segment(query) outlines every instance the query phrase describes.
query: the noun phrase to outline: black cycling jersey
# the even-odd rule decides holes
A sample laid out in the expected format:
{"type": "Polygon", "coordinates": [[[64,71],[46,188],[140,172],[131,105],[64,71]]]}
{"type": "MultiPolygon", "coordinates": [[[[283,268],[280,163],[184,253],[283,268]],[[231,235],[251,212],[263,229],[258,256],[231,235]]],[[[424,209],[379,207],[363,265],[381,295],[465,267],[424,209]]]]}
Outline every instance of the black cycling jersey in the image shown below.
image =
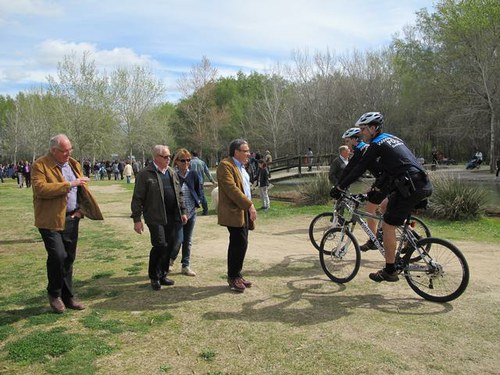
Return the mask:
{"type": "MultiPolygon", "coordinates": [[[[361,142],[353,149],[353,155],[344,170],[339,180],[339,187],[342,181],[354,168],[361,159],[366,150],[370,145],[363,142],[361,142]]],[[[370,165],[367,169],[374,177],[378,179],[382,173],[382,171],[378,163],[373,163],[373,165],[370,165]]]]}
{"type": "Polygon", "coordinates": [[[397,137],[387,133],[381,133],[375,137],[365,149],[360,160],[354,166],[348,175],[344,176],[338,186],[342,190],[347,188],[363,174],[367,170],[380,170],[380,172],[385,174],[389,177],[398,177],[408,171],[414,170],[417,172],[422,170],[419,162],[402,140],[397,137]]]}

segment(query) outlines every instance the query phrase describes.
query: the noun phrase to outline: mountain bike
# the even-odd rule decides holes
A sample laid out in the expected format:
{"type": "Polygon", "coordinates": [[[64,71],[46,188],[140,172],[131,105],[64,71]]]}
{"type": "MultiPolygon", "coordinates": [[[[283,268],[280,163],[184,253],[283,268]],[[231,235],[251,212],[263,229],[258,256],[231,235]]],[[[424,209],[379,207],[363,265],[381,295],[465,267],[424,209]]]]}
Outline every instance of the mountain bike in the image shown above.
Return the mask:
{"type": "MultiPolygon", "coordinates": [[[[319,252],[321,241],[326,231],[334,227],[341,225],[344,219],[343,215],[344,211],[343,206],[347,203],[339,200],[333,204],[333,210],[330,212],[324,212],[317,215],[311,220],[308,231],[310,241],[319,252]]],[[[422,238],[431,237],[431,232],[427,225],[418,217],[411,215],[408,223],[414,232],[414,234],[418,239],[422,238]]],[[[380,242],[382,239],[381,232],[382,215],[370,216],[378,221],[378,231],[377,235],[380,242]]],[[[366,200],[366,195],[358,195],[362,201],[366,200]]],[[[352,222],[351,232],[353,231],[355,222],[352,222]]]]}
{"type": "MultiPolygon", "coordinates": [[[[411,227],[411,214],[403,225],[396,229],[400,238],[398,242],[396,256],[396,269],[398,273],[403,275],[411,289],[424,299],[436,302],[447,302],[456,299],[466,290],[469,280],[469,270],[467,262],[464,256],[456,246],[446,240],[432,237],[418,238],[411,227]]],[[[337,202],[338,208],[348,213],[344,217],[343,223],[327,230],[321,240],[319,253],[321,266],[326,275],[333,281],[339,283],[346,283],[353,279],[359,271],[361,258],[360,246],[352,231],[353,225],[357,223],[375,244],[380,253],[384,257],[384,249],[378,238],[369,228],[365,218],[375,216],[358,209],[364,199],[364,195],[352,195],[344,194],[337,202]]]]}

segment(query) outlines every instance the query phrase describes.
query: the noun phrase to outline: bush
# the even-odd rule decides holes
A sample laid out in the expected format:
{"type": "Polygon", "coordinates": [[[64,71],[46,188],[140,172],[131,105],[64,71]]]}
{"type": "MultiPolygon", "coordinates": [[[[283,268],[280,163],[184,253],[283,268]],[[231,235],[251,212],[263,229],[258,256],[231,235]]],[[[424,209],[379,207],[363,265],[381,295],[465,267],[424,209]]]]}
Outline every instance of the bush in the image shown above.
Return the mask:
{"type": "Polygon", "coordinates": [[[464,183],[459,178],[445,175],[437,175],[432,178],[433,189],[433,193],[430,200],[429,212],[431,216],[441,219],[454,220],[478,219],[484,212],[487,201],[487,192],[479,186],[464,183]]]}
{"type": "Polygon", "coordinates": [[[300,196],[298,203],[304,205],[318,205],[327,204],[331,199],[329,193],[331,188],[331,184],[329,181],[327,173],[321,173],[316,175],[312,181],[308,183],[301,185],[298,189],[300,196]]]}

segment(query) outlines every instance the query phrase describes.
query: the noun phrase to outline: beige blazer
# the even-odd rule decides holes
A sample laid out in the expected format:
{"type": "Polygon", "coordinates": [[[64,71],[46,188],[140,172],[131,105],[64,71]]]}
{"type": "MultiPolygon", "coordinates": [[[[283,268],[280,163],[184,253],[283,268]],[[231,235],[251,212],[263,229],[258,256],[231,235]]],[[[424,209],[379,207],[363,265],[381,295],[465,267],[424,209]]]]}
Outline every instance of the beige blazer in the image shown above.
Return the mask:
{"type": "Polygon", "coordinates": [[[242,227],[246,224],[250,229],[254,229],[254,222],[251,221],[247,223],[244,221],[249,217],[244,213],[252,206],[252,202],[244,193],[242,175],[231,156],[221,161],[217,169],[217,179],[219,195],[218,200],[218,224],[223,226],[242,227]]]}
{"type": "MultiPolygon", "coordinates": [[[[35,226],[42,229],[59,230],[63,230],[65,226],[67,195],[70,189],[70,183],[64,179],[62,172],[53,156],[50,153],[36,160],[32,167],[31,176],[32,180],[35,226]]],[[[78,201],[81,213],[93,220],[103,220],[102,214],[95,200],[87,186],[82,186],[78,188],[78,201]]],[[[77,160],[70,158],[69,163],[77,178],[84,176],[82,170],[77,160]]]]}

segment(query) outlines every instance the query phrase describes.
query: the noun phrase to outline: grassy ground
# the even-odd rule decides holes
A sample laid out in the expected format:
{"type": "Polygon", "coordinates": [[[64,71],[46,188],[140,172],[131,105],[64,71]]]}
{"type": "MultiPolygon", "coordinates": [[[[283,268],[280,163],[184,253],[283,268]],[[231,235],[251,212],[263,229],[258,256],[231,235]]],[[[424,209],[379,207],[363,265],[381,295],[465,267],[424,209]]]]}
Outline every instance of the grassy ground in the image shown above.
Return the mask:
{"type": "Polygon", "coordinates": [[[435,304],[420,299],[402,282],[392,285],[374,284],[366,279],[366,268],[377,268],[381,260],[369,254],[363,261],[362,273],[347,286],[330,283],[321,270],[316,252],[308,243],[306,231],[310,218],[329,206],[296,208],[287,203],[273,202],[270,212],[259,213],[258,229],[251,236],[251,244],[245,265],[246,275],[257,284],[242,295],[231,294],[225,283],[227,232],[216,224],[215,216],[200,217],[195,230],[193,265],[199,276],[193,278],[183,277],[174,269],[175,287],[152,292],[147,279],[149,236],[134,234],[129,216],[131,189],[123,184],[117,186],[112,182],[92,182],[92,187],[105,216],[105,222],[82,221],[78,255],[75,265],[75,288],[80,299],[89,306],[85,311],[57,315],[50,312],[46,296],[45,251],[33,222],[31,190],[16,188],[12,180],[0,185],[0,341],[0,373],[5,374],[398,374],[497,374],[500,367],[499,353],[500,321],[498,268],[500,223],[498,219],[483,219],[476,223],[453,224],[431,221],[432,232],[454,240],[466,250],[472,273],[470,288],[460,299],[446,304],[435,304]]]}

